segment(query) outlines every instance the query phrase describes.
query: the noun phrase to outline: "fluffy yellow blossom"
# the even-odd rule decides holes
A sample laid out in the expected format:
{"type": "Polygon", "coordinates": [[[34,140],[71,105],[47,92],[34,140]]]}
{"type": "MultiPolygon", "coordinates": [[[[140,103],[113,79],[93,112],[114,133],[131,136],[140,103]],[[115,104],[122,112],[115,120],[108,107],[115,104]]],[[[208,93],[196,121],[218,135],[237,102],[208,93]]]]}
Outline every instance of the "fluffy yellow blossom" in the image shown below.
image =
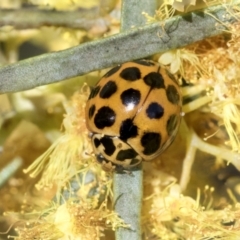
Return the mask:
{"type": "Polygon", "coordinates": [[[51,223],[49,223],[42,221],[37,221],[39,222],[30,223],[26,224],[23,228],[19,227],[15,229],[18,234],[18,236],[17,237],[11,236],[14,240],[30,240],[34,239],[39,240],[43,239],[48,240],[60,240],[63,235],[59,229],[57,229],[55,225],[51,223]]]}
{"type": "MultiPolygon", "coordinates": [[[[162,54],[159,59],[159,62],[164,65],[169,65],[170,71],[175,74],[178,73],[188,82],[194,83],[198,86],[205,88],[205,95],[194,101],[202,103],[202,106],[209,103],[209,111],[211,111],[223,119],[221,120],[225,126],[229,136],[229,141],[227,144],[235,151],[240,152],[240,146],[239,138],[240,134],[240,113],[239,109],[240,97],[240,83],[239,79],[240,73],[240,62],[238,59],[240,36],[238,32],[239,27],[239,23],[230,26],[232,34],[230,40],[224,36],[219,36],[201,41],[183,49],[178,49],[162,54]]],[[[189,108],[184,106],[184,110],[189,108]]],[[[202,107],[199,104],[197,108],[202,107]]],[[[191,106],[189,109],[194,109],[191,106]]]]}
{"type": "Polygon", "coordinates": [[[207,0],[203,1],[189,0],[162,0],[161,3],[160,7],[155,11],[155,15],[151,16],[145,12],[141,13],[146,17],[148,23],[165,20],[174,16],[177,11],[181,12],[185,12],[192,11],[198,9],[203,9],[210,6],[215,5],[216,5],[223,2],[222,0],[207,0]]]}
{"type": "Polygon", "coordinates": [[[91,198],[86,198],[72,199],[59,206],[55,204],[54,208],[47,210],[47,208],[38,220],[31,220],[27,221],[21,220],[21,225],[15,229],[19,235],[16,237],[12,237],[16,240],[30,240],[34,239],[39,240],[43,239],[50,240],[90,240],[95,239],[97,240],[104,236],[104,230],[109,229],[114,230],[119,227],[128,228],[129,226],[120,219],[115,212],[107,208],[107,202],[103,201],[100,205],[97,195],[91,198]]]}
{"type": "Polygon", "coordinates": [[[64,105],[66,113],[63,124],[65,131],[62,136],[57,139],[46,152],[42,155],[29,167],[25,171],[25,173],[30,173],[30,177],[35,177],[43,171],[43,175],[37,185],[38,188],[47,187],[52,187],[56,182],[59,188],[65,185],[67,181],[76,175],[80,171],[86,171],[90,168],[89,163],[94,169],[93,165],[96,165],[91,154],[92,154],[92,149],[89,137],[88,136],[88,131],[85,125],[85,104],[89,94],[89,88],[85,84],[81,90],[73,96],[71,103],[65,102],[64,105]]]}
{"type": "Polygon", "coordinates": [[[173,7],[174,8],[179,11],[183,12],[191,5],[196,5],[196,0],[174,0],[172,5],[173,7]]]}
{"type": "Polygon", "coordinates": [[[181,72],[179,73],[184,76],[185,70],[184,68],[186,63],[194,65],[195,69],[196,69],[197,73],[203,73],[207,71],[205,69],[201,67],[201,65],[197,56],[193,51],[186,49],[177,49],[175,50],[169,51],[161,55],[159,59],[159,63],[163,65],[170,65],[170,69],[171,73],[176,74],[177,72],[181,72]]]}
{"type": "MultiPolygon", "coordinates": [[[[190,239],[206,239],[214,238],[229,239],[235,239],[240,233],[240,224],[238,220],[240,212],[239,203],[234,207],[226,207],[225,209],[216,211],[202,208],[199,204],[199,202],[189,197],[181,195],[175,191],[176,185],[172,185],[165,190],[149,199],[145,202],[151,201],[151,206],[149,213],[148,226],[146,227],[146,231],[151,231],[151,233],[160,238],[165,240],[185,238],[190,239]]],[[[205,191],[205,195],[210,197],[207,201],[211,201],[211,192],[215,190],[206,186],[205,191]]]]}
{"type": "Polygon", "coordinates": [[[150,23],[167,19],[173,16],[175,12],[175,10],[172,6],[172,1],[166,0],[165,0],[155,12],[155,14],[154,16],[150,16],[148,13],[145,12],[141,13],[146,17],[148,23],[150,23]]]}

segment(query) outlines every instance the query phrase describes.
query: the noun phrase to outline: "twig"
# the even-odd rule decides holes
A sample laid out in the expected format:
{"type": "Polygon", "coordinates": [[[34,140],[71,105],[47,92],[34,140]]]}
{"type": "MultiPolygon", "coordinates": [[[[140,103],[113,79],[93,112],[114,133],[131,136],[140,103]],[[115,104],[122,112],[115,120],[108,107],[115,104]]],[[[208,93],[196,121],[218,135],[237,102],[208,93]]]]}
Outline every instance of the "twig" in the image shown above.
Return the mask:
{"type": "Polygon", "coordinates": [[[16,29],[25,29],[38,28],[44,26],[66,27],[71,28],[87,30],[91,29],[95,25],[98,20],[104,20],[101,16],[100,18],[99,8],[82,9],[75,11],[64,11],[44,10],[36,8],[24,8],[20,9],[0,9],[0,27],[8,25],[12,26],[16,29]]]}
{"type": "Polygon", "coordinates": [[[141,167],[137,170],[132,172],[132,174],[121,174],[115,173],[114,176],[113,183],[114,189],[113,187],[114,198],[115,210],[118,214],[124,221],[126,223],[130,225],[130,228],[117,228],[115,234],[116,240],[123,240],[127,239],[136,240],[141,240],[141,220],[142,198],[142,187],[143,189],[142,182],[142,169],[141,167]]]}
{"type": "MultiPolygon", "coordinates": [[[[142,232],[141,231],[141,212],[142,206],[143,184],[142,186],[143,176],[142,165],[141,165],[130,174],[122,174],[116,173],[114,174],[113,183],[114,200],[115,210],[124,221],[132,227],[128,228],[120,228],[116,229],[115,236],[116,240],[124,240],[126,239],[137,240],[141,239],[142,232]]],[[[143,10],[149,14],[153,15],[156,9],[156,0],[148,0],[147,4],[145,0],[123,0],[122,5],[121,30],[122,31],[129,29],[132,25],[136,26],[140,26],[145,24],[145,19],[142,14],[143,10]]]]}
{"type": "Polygon", "coordinates": [[[116,64],[125,62],[130,60],[142,58],[157,53],[181,47],[214,35],[220,34],[222,30],[228,28],[219,23],[219,21],[226,23],[237,21],[233,16],[226,17],[228,12],[225,6],[221,5],[210,8],[203,12],[199,11],[194,13],[189,13],[183,16],[177,16],[163,22],[159,22],[114,35],[106,38],[79,45],[79,46],[55,53],[50,53],[22,61],[0,68],[0,93],[20,91],[60,81],[69,78],[88,73],[92,71],[110,67],[116,64]]]}
{"type": "MultiPolygon", "coordinates": [[[[240,171],[240,163],[239,165],[240,158],[240,154],[224,148],[216,146],[213,145],[203,141],[202,139],[198,137],[196,133],[190,129],[190,130],[185,130],[189,142],[185,157],[183,161],[182,174],[181,173],[180,185],[182,190],[185,190],[190,179],[190,174],[192,166],[194,162],[196,151],[199,150],[218,157],[225,160],[229,163],[231,163],[235,166],[238,171],[240,171]]],[[[186,123],[182,122],[185,128],[186,129],[186,123]]]]}

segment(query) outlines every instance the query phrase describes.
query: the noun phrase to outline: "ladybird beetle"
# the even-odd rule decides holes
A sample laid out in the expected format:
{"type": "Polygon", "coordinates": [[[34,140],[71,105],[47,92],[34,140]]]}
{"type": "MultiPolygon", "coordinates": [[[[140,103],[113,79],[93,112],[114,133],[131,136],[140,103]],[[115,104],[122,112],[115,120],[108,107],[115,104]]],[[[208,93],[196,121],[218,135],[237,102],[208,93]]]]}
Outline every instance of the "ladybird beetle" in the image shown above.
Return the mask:
{"type": "Polygon", "coordinates": [[[86,105],[86,125],[91,134],[93,149],[97,159],[103,166],[104,170],[115,170],[120,172],[131,169],[136,166],[143,160],[148,161],[154,159],[172,143],[176,135],[180,123],[181,115],[181,97],[180,88],[174,76],[154,62],[149,60],[138,60],[119,65],[107,72],[100,80],[92,90],[86,105]]]}

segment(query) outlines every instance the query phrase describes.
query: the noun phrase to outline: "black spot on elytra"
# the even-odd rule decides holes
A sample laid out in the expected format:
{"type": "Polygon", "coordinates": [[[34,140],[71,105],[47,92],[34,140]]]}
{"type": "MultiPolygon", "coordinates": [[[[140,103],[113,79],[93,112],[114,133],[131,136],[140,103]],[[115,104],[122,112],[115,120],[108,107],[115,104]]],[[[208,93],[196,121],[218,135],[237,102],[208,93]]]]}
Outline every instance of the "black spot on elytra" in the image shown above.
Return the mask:
{"type": "Polygon", "coordinates": [[[89,117],[89,119],[91,119],[95,112],[96,107],[94,106],[96,105],[92,105],[89,109],[88,115],[89,117]]]}
{"type": "Polygon", "coordinates": [[[122,103],[126,106],[130,105],[130,104],[134,106],[138,105],[140,101],[141,97],[141,94],[139,90],[134,89],[130,88],[131,89],[128,89],[122,92],[121,97],[120,95],[122,103]]]}
{"type": "Polygon", "coordinates": [[[119,76],[125,80],[129,81],[133,81],[137,80],[141,78],[141,73],[139,69],[140,68],[134,67],[130,67],[123,69],[120,74],[121,75],[119,76]]]}
{"type": "Polygon", "coordinates": [[[117,66],[108,71],[103,77],[110,77],[111,76],[118,71],[121,67],[121,65],[117,65],[117,66]]]}
{"type": "Polygon", "coordinates": [[[150,73],[146,75],[143,79],[145,83],[153,89],[154,88],[165,88],[164,80],[161,74],[157,72],[150,72],[150,73]]]}
{"type": "Polygon", "coordinates": [[[144,134],[141,139],[141,144],[144,148],[143,153],[146,155],[151,155],[155,153],[160,147],[161,143],[161,135],[159,133],[153,132],[148,132],[144,134]]]}
{"type": "Polygon", "coordinates": [[[178,104],[180,99],[179,93],[178,92],[175,86],[171,85],[169,85],[166,90],[166,94],[169,101],[174,104],[178,104]]]}
{"type": "Polygon", "coordinates": [[[94,141],[94,145],[97,149],[101,143],[99,139],[97,138],[96,138],[92,141],[94,141]]]}
{"type": "Polygon", "coordinates": [[[177,122],[178,118],[177,115],[174,114],[170,116],[167,122],[167,131],[169,136],[173,135],[172,134],[175,130],[177,126],[178,120],[177,122]]]}
{"type": "Polygon", "coordinates": [[[166,71],[166,72],[168,76],[174,83],[178,85],[178,83],[174,75],[167,70],[166,71]]]}
{"type": "Polygon", "coordinates": [[[164,113],[164,109],[161,105],[156,102],[152,102],[152,104],[151,102],[146,110],[146,113],[149,118],[152,119],[158,119],[162,117],[164,113]]]}
{"type": "Polygon", "coordinates": [[[122,161],[126,159],[132,159],[136,157],[138,154],[134,151],[136,150],[131,149],[127,149],[125,150],[120,150],[117,155],[116,158],[117,160],[122,161]]]}
{"type": "Polygon", "coordinates": [[[116,115],[114,111],[109,107],[103,106],[105,107],[100,108],[94,118],[94,122],[96,127],[99,129],[103,129],[103,128],[112,126],[114,124],[116,115]]]}
{"type": "Polygon", "coordinates": [[[104,99],[107,98],[111,97],[117,90],[117,86],[115,82],[114,81],[110,81],[106,83],[102,88],[99,94],[100,97],[104,99]]]}
{"type": "Polygon", "coordinates": [[[137,60],[133,61],[133,62],[146,66],[153,66],[156,64],[153,62],[148,60],[140,59],[141,60],[137,60]]]}
{"type": "Polygon", "coordinates": [[[100,89],[100,86],[95,86],[91,91],[91,92],[88,99],[89,100],[95,97],[98,93],[100,89]]]}
{"type": "Polygon", "coordinates": [[[111,156],[114,152],[116,149],[115,145],[114,144],[112,139],[108,137],[102,137],[100,141],[101,143],[104,147],[105,148],[104,151],[108,156],[111,156]]]}
{"type": "Polygon", "coordinates": [[[124,141],[125,141],[130,138],[136,137],[138,135],[138,131],[137,126],[133,124],[133,120],[131,119],[127,119],[123,121],[120,128],[120,139],[124,141]]]}

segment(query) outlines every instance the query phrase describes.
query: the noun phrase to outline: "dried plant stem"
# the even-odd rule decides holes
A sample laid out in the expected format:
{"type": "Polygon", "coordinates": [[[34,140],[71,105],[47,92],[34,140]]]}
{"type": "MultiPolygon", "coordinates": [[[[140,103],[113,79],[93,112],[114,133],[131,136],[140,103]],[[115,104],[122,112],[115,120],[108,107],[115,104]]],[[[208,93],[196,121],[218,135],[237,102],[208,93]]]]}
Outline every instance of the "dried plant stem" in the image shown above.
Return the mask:
{"type": "MultiPolygon", "coordinates": [[[[142,238],[141,227],[141,212],[142,206],[143,184],[142,186],[143,177],[142,164],[137,169],[130,174],[123,174],[115,173],[113,181],[114,201],[115,210],[118,214],[126,223],[130,225],[130,228],[118,228],[115,233],[116,240],[126,240],[124,239],[138,240],[142,238]]],[[[142,14],[143,11],[149,14],[153,15],[155,11],[156,7],[156,0],[148,0],[146,4],[146,0],[123,0],[122,5],[121,31],[125,31],[133,26],[139,26],[144,25],[146,20],[142,14]]]]}
{"type": "Polygon", "coordinates": [[[183,120],[182,124],[185,125],[184,128],[187,129],[186,132],[188,137],[188,147],[186,153],[186,155],[183,161],[182,174],[181,173],[180,185],[182,190],[185,190],[190,179],[190,174],[192,166],[194,162],[196,151],[199,150],[215,156],[219,158],[219,159],[223,159],[230,163],[232,163],[240,172],[240,157],[239,153],[234,152],[228,149],[225,149],[221,147],[215,146],[206,142],[199,138],[195,132],[190,129],[189,131],[186,126],[186,124],[183,120]]]}
{"type": "Polygon", "coordinates": [[[97,8],[85,9],[81,9],[77,11],[64,11],[44,10],[36,8],[25,8],[27,9],[21,8],[23,9],[0,9],[0,27],[8,25],[12,26],[16,29],[25,29],[38,28],[44,26],[66,27],[87,30],[91,29],[95,25],[98,20],[104,20],[100,16],[99,9],[97,8]]]}
{"type": "MultiPolygon", "coordinates": [[[[163,22],[159,22],[140,27],[98,40],[87,43],[62,51],[55,53],[50,53],[28,59],[6,66],[0,67],[0,93],[20,91],[56,82],[79,75],[83,75],[92,71],[110,67],[116,64],[135,59],[143,58],[153,54],[185,46],[192,43],[220,33],[228,27],[218,22],[227,23],[237,21],[236,18],[228,13],[233,6],[227,5],[218,5],[220,6],[210,7],[204,11],[199,11],[195,13],[189,13],[183,16],[177,16],[163,22]]],[[[140,3],[136,3],[135,7],[140,5],[140,3]]],[[[150,4],[145,3],[146,7],[150,4]]]]}

